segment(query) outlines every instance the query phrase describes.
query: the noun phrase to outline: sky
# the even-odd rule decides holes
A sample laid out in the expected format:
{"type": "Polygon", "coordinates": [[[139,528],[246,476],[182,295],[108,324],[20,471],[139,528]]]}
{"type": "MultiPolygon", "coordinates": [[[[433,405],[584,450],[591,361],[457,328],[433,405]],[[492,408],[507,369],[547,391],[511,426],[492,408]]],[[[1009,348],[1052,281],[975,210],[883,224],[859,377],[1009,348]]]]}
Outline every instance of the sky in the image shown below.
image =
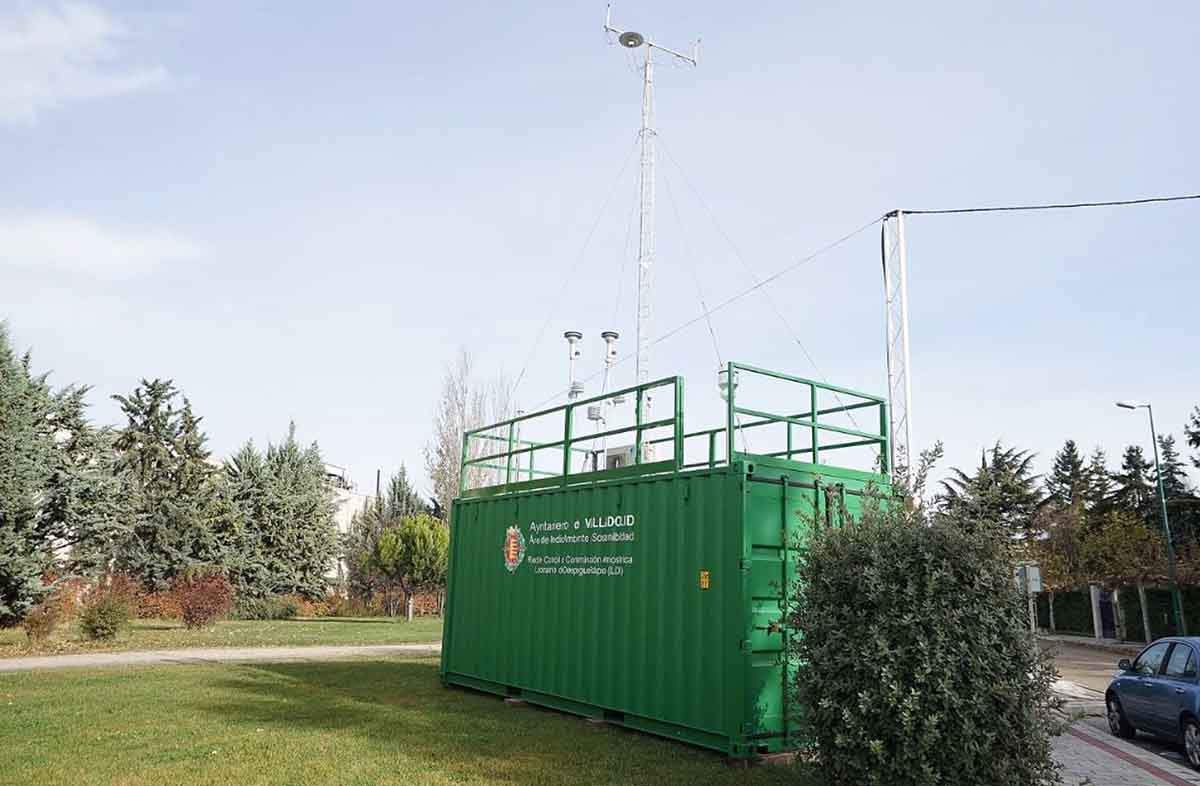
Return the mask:
{"type": "MultiPolygon", "coordinates": [[[[584,331],[584,374],[600,368],[600,330],[618,329],[633,350],[637,159],[641,80],[632,56],[604,36],[604,3],[17,2],[0,3],[0,318],[55,384],[89,383],[95,420],[121,422],[112,394],[129,392],[141,378],[171,377],[201,413],[215,455],[283,437],[289,420],[364,489],[403,463],[425,483],[422,453],[445,366],[466,347],[482,377],[520,379],[516,401],[525,408],[556,401],[567,377],[563,330],[584,331]]],[[[1114,199],[1200,192],[1196,150],[1199,5],[1190,2],[810,3],[765,2],[746,7],[698,2],[617,2],[612,22],[680,50],[702,35],[698,68],[661,63],[656,73],[657,241],[651,334],[660,337],[726,299],[891,210],[1114,199]]],[[[1199,203],[1041,213],[908,218],[914,443],[945,442],[944,467],[972,465],[996,439],[1037,452],[1041,472],[1064,439],[1106,448],[1114,468],[1124,444],[1150,445],[1145,416],[1113,407],[1119,397],[1151,400],[1160,431],[1177,435],[1200,396],[1200,366],[1195,356],[1199,203]]],[[[717,360],[737,360],[882,394],[886,383],[878,224],[711,315],[718,353],[703,320],[655,344],[650,361],[653,376],[684,375],[690,428],[715,425],[717,360]]],[[[633,363],[621,364],[616,382],[632,383],[633,363]]]]}

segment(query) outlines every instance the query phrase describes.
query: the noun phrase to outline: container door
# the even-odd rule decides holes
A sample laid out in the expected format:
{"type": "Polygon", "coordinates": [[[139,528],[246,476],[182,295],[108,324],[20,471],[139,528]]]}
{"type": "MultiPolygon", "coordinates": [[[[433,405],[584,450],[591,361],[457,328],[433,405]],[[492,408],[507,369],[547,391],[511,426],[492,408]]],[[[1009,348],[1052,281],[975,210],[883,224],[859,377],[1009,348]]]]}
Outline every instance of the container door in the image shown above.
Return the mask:
{"type": "Polygon", "coordinates": [[[793,590],[798,552],[808,531],[814,497],[813,492],[792,485],[783,474],[776,478],[753,476],[747,486],[745,545],[748,561],[748,654],[749,658],[747,728],[754,741],[771,749],[781,748],[795,728],[796,710],[790,698],[795,669],[789,663],[786,617],[789,595],[793,590]]]}

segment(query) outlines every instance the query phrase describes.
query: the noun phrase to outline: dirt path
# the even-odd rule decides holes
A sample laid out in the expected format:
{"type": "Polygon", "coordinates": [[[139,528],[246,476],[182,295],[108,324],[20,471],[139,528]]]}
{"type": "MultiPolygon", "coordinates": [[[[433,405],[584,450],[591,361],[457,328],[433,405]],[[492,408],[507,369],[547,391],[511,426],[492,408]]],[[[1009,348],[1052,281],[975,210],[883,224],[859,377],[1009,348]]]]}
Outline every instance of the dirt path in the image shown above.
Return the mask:
{"type": "Polygon", "coordinates": [[[77,654],[0,659],[0,673],[35,670],[70,668],[189,663],[315,661],[398,655],[421,656],[437,656],[440,652],[440,643],[411,643],[390,645],[284,646],[242,648],[206,648],[77,654]]]}

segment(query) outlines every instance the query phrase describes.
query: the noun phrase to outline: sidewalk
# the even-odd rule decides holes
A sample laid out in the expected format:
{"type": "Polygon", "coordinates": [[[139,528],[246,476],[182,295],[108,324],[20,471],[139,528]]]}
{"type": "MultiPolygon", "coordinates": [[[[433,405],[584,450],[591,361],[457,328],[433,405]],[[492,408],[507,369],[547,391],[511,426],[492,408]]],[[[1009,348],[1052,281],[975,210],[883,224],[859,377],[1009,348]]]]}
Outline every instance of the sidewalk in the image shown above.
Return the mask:
{"type": "Polygon", "coordinates": [[[1197,786],[1200,782],[1200,773],[1126,741],[1093,728],[1083,723],[1075,723],[1053,742],[1053,756],[1062,767],[1063,782],[1067,786],[1170,786],[1197,786]]]}
{"type": "Polygon", "coordinates": [[[0,673],[36,670],[178,663],[261,662],[297,661],[310,660],[320,661],[362,657],[372,657],[402,655],[413,656],[437,656],[440,652],[440,643],[413,644],[231,648],[206,648],[81,654],[0,659],[0,673]]]}
{"type": "Polygon", "coordinates": [[[1200,786],[1200,773],[1187,766],[1181,755],[1165,741],[1160,742],[1139,735],[1138,742],[1124,740],[1108,733],[1103,693],[1076,682],[1061,679],[1054,684],[1054,691],[1064,702],[1063,711],[1069,718],[1076,719],[1061,735],[1053,740],[1053,756],[1062,767],[1063,782],[1067,786],[1200,786]]]}

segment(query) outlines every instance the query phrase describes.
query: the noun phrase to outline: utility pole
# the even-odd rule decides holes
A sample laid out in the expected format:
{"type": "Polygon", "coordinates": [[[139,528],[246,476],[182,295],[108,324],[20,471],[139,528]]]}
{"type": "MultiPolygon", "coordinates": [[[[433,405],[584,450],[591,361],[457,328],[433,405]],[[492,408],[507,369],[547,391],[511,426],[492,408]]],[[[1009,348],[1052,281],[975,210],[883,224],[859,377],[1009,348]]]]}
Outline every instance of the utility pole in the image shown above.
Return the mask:
{"type": "Polygon", "coordinates": [[[630,50],[645,46],[645,55],[642,69],[643,85],[640,132],[640,210],[637,279],[636,368],[636,378],[638,385],[650,381],[649,362],[651,306],[651,276],[655,251],[654,222],[655,166],[653,107],[653,50],[657,49],[685,63],[696,66],[698,62],[698,39],[690,56],[657,44],[635,31],[621,31],[611,26],[611,3],[606,16],[604,28],[606,33],[616,34],[620,45],[630,50]]]}

